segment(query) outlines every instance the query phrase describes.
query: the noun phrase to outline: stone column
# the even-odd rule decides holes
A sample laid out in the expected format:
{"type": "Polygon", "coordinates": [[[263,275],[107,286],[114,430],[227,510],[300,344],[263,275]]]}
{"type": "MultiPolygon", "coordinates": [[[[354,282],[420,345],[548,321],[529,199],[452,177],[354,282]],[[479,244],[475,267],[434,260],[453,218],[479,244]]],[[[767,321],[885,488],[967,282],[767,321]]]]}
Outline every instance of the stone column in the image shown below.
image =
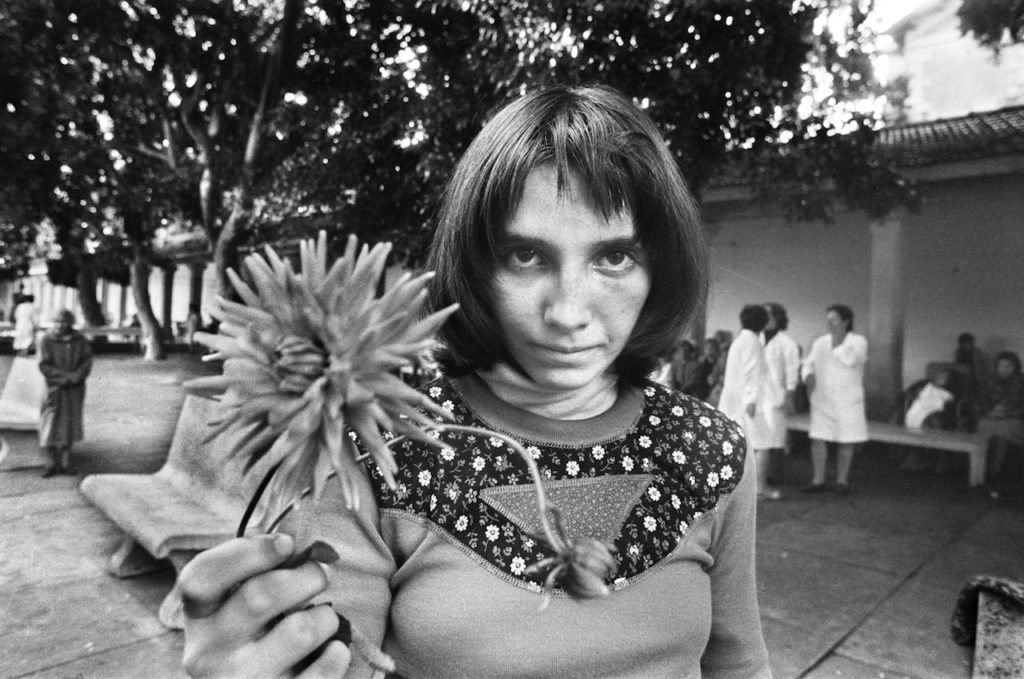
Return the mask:
{"type": "Polygon", "coordinates": [[[865,379],[868,419],[889,420],[899,406],[901,401],[904,330],[904,292],[902,278],[902,264],[903,210],[870,222],[871,259],[868,331],[869,351],[865,379]]]}
{"type": "Polygon", "coordinates": [[[104,278],[99,278],[97,284],[97,295],[103,315],[105,325],[111,325],[111,320],[109,308],[109,291],[110,283],[104,278]]]}
{"type": "Polygon", "coordinates": [[[117,326],[124,326],[127,314],[127,307],[128,295],[130,287],[129,285],[119,285],[119,298],[118,303],[117,326]]]}
{"type": "Polygon", "coordinates": [[[190,262],[188,265],[190,274],[189,289],[189,307],[201,308],[202,302],[203,276],[206,266],[206,262],[202,261],[190,262]]]}
{"type": "Polygon", "coordinates": [[[163,267],[162,306],[162,324],[164,328],[165,337],[169,339],[173,339],[175,334],[172,322],[173,283],[176,270],[176,265],[172,264],[163,267]]]}

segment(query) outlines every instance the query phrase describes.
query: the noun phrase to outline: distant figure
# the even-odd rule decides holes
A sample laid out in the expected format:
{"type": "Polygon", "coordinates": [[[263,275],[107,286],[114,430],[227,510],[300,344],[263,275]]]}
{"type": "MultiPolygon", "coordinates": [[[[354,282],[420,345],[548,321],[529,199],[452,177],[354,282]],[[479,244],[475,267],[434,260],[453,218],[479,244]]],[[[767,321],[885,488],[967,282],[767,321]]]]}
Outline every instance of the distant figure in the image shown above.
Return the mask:
{"type": "Polygon", "coordinates": [[[727,357],[722,389],[718,407],[726,415],[741,425],[747,437],[748,453],[755,455],[757,466],[757,495],[759,499],[774,500],[781,498],[781,492],[767,484],[768,451],[772,444],[773,428],[772,418],[783,398],[781,392],[775,389],[760,339],[760,334],[768,322],[768,312],[762,304],[745,305],[740,313],[741,332],[731,344],[727,357]]]}
{"type": "MultiPolygon", "coordinates": [[[[795,399],[800,377],[801,350],[799,345],[788,333],[788,315],[784,307],[777,303],[766,303],[765,307],[768,313],[768,322],[764,329],[765,355],[773,383],[777,393],[784,394],[782,400],[775,408],[774,416],[770,420],[772,428],[768,469],[780,469],[782,465],[782,455],[787,454],[788,417],[795,413],[795,399]]],[[[774,479],[769,478],[769,484],[774,479]]]]}
{"type": "Polygon", "coordinates": [[[866,338],[853,332],[853,312],[848,306],[836,304],[827,308],[826,316],[829,332],[815,340],[802,367],[810,401],[810,421],[809,436],[811,440],[813,477],[811,485],[805,488],[805,492],[819,492],[826,489],[827,443],[836,443],[838,460],[835,490],[842,495],[850,492],[848,477],[856,444],[868,440],[864,398],[863,378],[868,346],[866,338]]]}
{"type": "Polygon", "coordinates": [[[71,311],[64,309],[57,312],[54,318],[55,328],[42,337],[39,348],[39,368],[46,382],[46,392],[42,406],[40,422],[40,444],[51,461],[42,472],[44,478],[62,473],[71,475],[75,473],[70,461],[72,444],[83,438],[83,415],[86,380],[91,370],[92,360],[90,343],[84,336],[73,328],[75,318],[71,311]]]}
{"type": "Polygon", "coordinates": [[[702,355],[698,362],[696,374],[690,387],[683,392],[707,402],[710,396],[712,375],[717,364],[720,353],[718,342],[714,338],[710,337],[705,339],[702,355]]]}
{"type": "Polygon", "coordinates": [[[23,295],[12,313],[12,319],[14,323],[14,329],[13,348],[18,356],[29,356],[34,349],[36,332],[38,327],[38,319],[36,310],[34,306],[34,297],[30,295],[23,295]]]}
{"type": "Polygon", "coordinates": [[[684,393],[690,393],[694,383],[699,378],[700,362],[697,356],[694,344],[689,340],[684,339],[678,344],[672,357],[671,368],[671,387],[684,393]]]}
{"type": "MultiPolygon", "coordinates": [[[[939,367],[932,370],[929,378],[912,383],[904,393],[904,411],[903,420],[906,427],[913,430],[929,429],[956,430],[958,423],[957,419],[956,397],[952,383],[953,375],[949,368],[939,367]]],[[[922,471],[932,467],[931,461],[925,459],[919,450],[915,448],[909,452],[900,468],[909,471],[922,471]]],[[[941,458],[934,466],[934,471],[942,471],[945,467],[941,458]]]]}
{"type": "Polygon", "coordinates": [[[711,405],[717,407],[718,405],[723,384],[725,368],[729,350],[733,337],[732,332],[725,330],[717,330],[714,335],[718,348],[718,359],[709,376],[710,393],[706,399],[711,405]]]}
{"type": "Polygon", "coordinates": [[[989,438],[988,463],[990,477],[1000,474],[1003,466],[1007,446],[1010,441],[1024,442],[1024,378],[1020,357],[1015,352],[1005,351],[997,355],[995,363],[995,375],[983,389],[980,402],[981,412],[978,422],[977,432],[989,438]]]}
{"type": "Polygon", "coordinates": [[[949,369],[939,368],[934,370],[930,378],[922,382],[911,385],[905,396],[907,407],[904,418],[904,425],[910,429],[936,429],[953,430],[956,426],[956,417],[953,408],[955,395],[950,388],[951,375],[949,369]]]}

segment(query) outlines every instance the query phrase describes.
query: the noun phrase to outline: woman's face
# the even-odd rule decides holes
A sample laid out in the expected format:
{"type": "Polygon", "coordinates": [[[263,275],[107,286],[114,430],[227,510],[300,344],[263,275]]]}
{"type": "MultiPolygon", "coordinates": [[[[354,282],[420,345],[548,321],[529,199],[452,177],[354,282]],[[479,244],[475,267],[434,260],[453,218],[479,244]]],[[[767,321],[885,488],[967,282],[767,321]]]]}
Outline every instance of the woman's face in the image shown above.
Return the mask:
{"type": "Polygon", "coordinates": [[[572,175],[561,197],[557,193],[555,168],[546,165],[534,169],[526,179],[522,199],[500,244],[494,286],[497,316],[510,354],[537,385],[552,392],[579,390],[606,380],[608,372],[630,337],[652,285],[649,267],[630,214],[619,214],[607,219],[591,204],[577,176],[572,175]]]}
{"type": "Polygon", "coordinates": [[[1012,376],[1016,370],[1013,362],[1005,358],[999,360],[996,365],[996,374],[1001,379],[1006,379],[1012,376]]]}
{"type": "Polygon", "coordinates": [[[828,311],[825,317],[828,328],[831,333],[842,332],[846,332],[849,323],[841,317],[836,311],[828,311]]]}

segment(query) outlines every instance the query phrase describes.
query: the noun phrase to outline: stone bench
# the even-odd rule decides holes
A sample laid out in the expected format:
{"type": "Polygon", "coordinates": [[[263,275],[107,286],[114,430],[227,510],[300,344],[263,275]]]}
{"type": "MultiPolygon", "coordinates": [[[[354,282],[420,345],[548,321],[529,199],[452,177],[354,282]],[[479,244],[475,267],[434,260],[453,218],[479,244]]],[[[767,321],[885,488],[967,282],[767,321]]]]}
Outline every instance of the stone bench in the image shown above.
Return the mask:
{"type": "MultiPolygon", "coordinates": [[[[902,425],[876,421],[868,421],[868,437],[870,441],[927,449],[952,451],[966,454],[969,459],[969,475],[968,482],[971,487],[984,485],[986,467],[987,441],[984,436],[971,433],[933,429],[909,429],[902,425]]],[[[795,415],[788,420],[788,430],[809,432],[809,415],[795,415]]]]}
{"type": "MultiPolygon", "coordinates": [[[[117,525],[124,535],[121,545],[109,558],[107,571],[119,578],[131,577],[165,567],[168,559],[177,572],[198,553],[233,537],[251,495],[267,470],[258,464],[248,473],[244,473],[244,459],[230,459],[230,453],[243,434],[232,429],[204,442],[209,432],[208,422],[214,420],[220,407],[215,401],[188,395],[183,402],[166,462],[161,469],[152,474],[100,474],[85,476],[80,485],[80,492],[117,525]]],[[[163,601],[159,613],[161,622],[172,628],[181,628],[180,597],[175,586],[163,601]]]]}
{"type": "Polygon", "coordinates": [[[1024,676],[1024,609],[986,591],[979,591],[978,596],[978,605],[972,679],[992,679],[1024,676]]]}
{"type": "Polygon", "coordinates": [[[27,357],[16,356],[13,360],[0,397],[0,429],[27,430],[38,430],[40,422],[40,411],[46,387],[36,359],[27,357]]]}

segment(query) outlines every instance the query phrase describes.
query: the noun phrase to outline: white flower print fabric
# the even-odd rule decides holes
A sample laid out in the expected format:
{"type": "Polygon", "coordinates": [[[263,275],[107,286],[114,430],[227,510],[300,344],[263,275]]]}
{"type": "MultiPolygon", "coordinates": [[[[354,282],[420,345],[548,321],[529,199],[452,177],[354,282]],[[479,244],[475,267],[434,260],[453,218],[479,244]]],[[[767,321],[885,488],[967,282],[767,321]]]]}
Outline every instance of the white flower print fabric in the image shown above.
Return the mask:
{"type": "MultiPolygon", "coordinates": [[[[580,501],[586,501],[586,487],[602,477],[645,476],[634,500],[615,516],[625,516],[613,539],[617,569],[607,583],[619,586],[665,559],[683,538],[685,529],[738,485],[744,465],[746,444],[737,425],[703,402],[654,384],[643,388],[644,410],[633,426],[612,439],[578,445],[547,441],[520,441],[539,466],[543,475],[556,483],[579,483],[580,501]]],[[[367,466],[375,487],[379,508],[386,513],[407,513],[433,524],[441,533],[512,582],[535,591],[543,584],[546,573],[529,571],[527,567],[551,554],[537,538],[485,500],[491,489],[533,485],[527,466],[502,440],[495,437],[446,434],[442,437],[453,449],[441,454],[406,438],[394,447],[399,491],[390,490],[373,464],[367,466]]],[[[450,408],[458,424],[483,427],[451,382],[442,377],[423,389],[434,400],[450,408]]]]}

